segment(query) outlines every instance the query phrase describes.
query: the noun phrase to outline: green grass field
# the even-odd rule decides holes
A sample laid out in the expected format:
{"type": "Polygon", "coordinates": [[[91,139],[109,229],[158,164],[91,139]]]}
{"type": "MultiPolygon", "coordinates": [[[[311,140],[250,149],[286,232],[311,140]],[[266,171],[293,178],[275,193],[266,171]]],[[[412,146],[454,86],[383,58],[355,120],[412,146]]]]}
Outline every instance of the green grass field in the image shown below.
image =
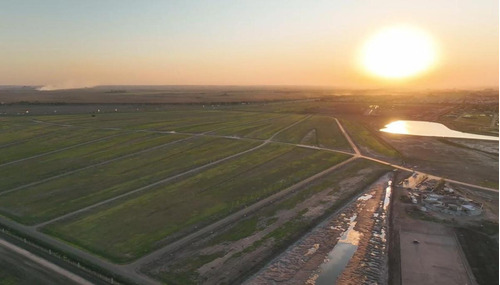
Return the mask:
{"type": "MultiPolygon", "coordinates": [[[[54,151],[84,143],[104,138],[108,136],[116,135],[119,133],[112,131],[95,130],[85,129],[71,129],[65,128],[48,133],[42,137],[39,138],[36,136],[31,139],[27,140],[24,139],[18,142],[14,140],[14,144],[10,144],[1,148],[0,149],[0,165],[4,163],[15,161],[21,159],[54,151]]],[[[31,131],[29,130],[18,131],[18,133],[24,132],[28,133],[31,131]]]]}
{"type": "Polygon", "coordinates": [[[42,138],[49,137],[53,133],[60,130],[64,130],[64,127],[38,124],[35,124],[30,121],[24,120],[2,120],[2,125],[0,131],[0,147],[5,147],[11,144],[16,144],[25,141],[42,138]]]}
{"type": "Polygon", "coordinates": [[[376,153],[387,157],[396,158],[400,157],[399,152],[374,134],[366,127],[361,123],[348,120],[341,120],[341,122],[348,132],[356,144],[361,148],[365,147],[376,153]]]}
{"type": "Polygon", "coordinates": [[[77,147],[46,156],[19,162],[2,167],[0,171],[3,175],[3,179],[0,182],[0,193],[7,190],[34,182],[57,175],[89,166],[122,156],[128,155],[177,140],[184,138],[186,136],[176,135],[166,135],[142,133],[123,133],[123,134],[97,142],[77,147]],[[30,175],[25,175],[28,168],[30,175]]]}
{"type": "MultiPolygon", "coordinates": [[[[169,265],[169,270],[157,272],[157,268],[151,268],[151,271],[144,271],[148,274],[168,284],[196,284],[201,282],[197,273],[198,268],[220,257],[230,255],[232,259],[236,259],[247,253],[257,250],[262,245],[272,243],[272,250],[267,249],[265,253],[258,254],[260,259],[265,260],[301,236],[309,229],[316,224],[318,219],[335,211],[379,177],[391,168],[368,160],[358,159],[336,171],[315,180],[298,191],[285,199],[265,207],[246,219],[234,224],[204,243],[193,245],[198,251],[203,252],[209,248],[215,247],[219,244],[226,244],[247,239],[279,222],[283,224],[267,234],[263,235],[253,243],[237,252],[221,250],[218,254],[210,255],[195,255],[188,258],[182,258],[182,254],[169,265]],[[286,220],[280,221],[280,214],[297,209],[304,208],[301,204],[322,192],[329,192],[328,197],[336,197],[337,201],[320,216],[315,218],[306,217],[307,210],[298,210],[293,215],[285,214],[286,220]],[[343,192],[338,192],[343,182],[358,177],[363,177],[352,187],[344,187],[343,192]]],[[[325,203],[325,200],[317,199],[315,206],[325,203]]],[[[250,266],[247,270],[251,270],[250,266]]]]}
{"type": "Polygon", "coordinates": [[[23,223],[33,224],[45,221],[61,215],[112,197],[147,185],[168,177],[250,148],[258,144],[234,140],[215,138],[193,138],[184,142],[171,145],[138,155],[104,165],[88,169],[1,196],[0,203],[0,213],[23,223]]]}
{"type": "Polygon", "coordinates": [[[171,111],[151,112],[125,113],[114,113],[94,114],[95,118],[86,114],[54,116],[44,116],[38,117],[40,120],[60,124],[67,124],[85,127],[115,128],[135,130],[176,131],[183,132],[205,132],[220,127],[217,125],[229,122],[244,122],[259,119],[258,114],[249,112],[233,112],[229,111],[225,112],[209,110],[196,110],[184,111],[175,110],[171,111]]]}
{"type": "MultiPolygon", "coordinates": [[[[240,137],[254,138],[259,139],[268,139],[275,133],[306,117],[302,115],[287,115],[285,116],[274,117],[272,120],[266,121],[259,121],[254,124],[237,124],[231,127],[221,129],[214,132],[222,135],[232,135],[240,137]]],[[[260,115],[258,116],[262,118],[266,116],[260,115]]]]}
{"type": "Polygon", "coordinates": [[[159,186],[145,193],[103,206],[82,215],[48,225],[43,230],[48,233],[77,245],[116,262],[130,261],[168,243],[168,237],[175,235],[179,236],[193,229],[208,224],[287,187],[348,158],[350,156],[279,145],[270,145],[172,184],[159,186]]]}
{"type": "Polygon", "coordinates": [[[351,150],[349,144],[340,130],[334,118],[323,116],[314,116],[280,133],[275,139],[277,141],[287,142],[299,144],[303,144],[334,149],[351,150]]]}
{"type": "MultiPolygon", "coordinates": [[[[165,111],[60,115],[44,115],[29,117],[0,118],[3,124],[0,128],[0,163],[14,162],[0,167],[0,172],[4,178],[0,182],[0,215],[26,225],[35,225],[47,222],[40,231],[116,263],[130,262],[276,193],[349,158],[347,154],[297,147],[280,143],[302,144],[346,151],[351,150],[333,118],[326,116],[313,116],[309,118],[302,114],[183,109],[173,109],[165,111]],[[163,180],[257,146],[273,136],[273,141],[253,151],[168,181],[163,180]],[[51,220],[95,204],[138,189],[142,190],[51,223],[51,220]]],[[[211,243],[234,242],[248,237],[269,226],[277,227],[231,258],[256,250],[263,243],[273,243],[273,249],[264,259],[297,238],[318,221],[304,217],[307,210],[303,209],[289,216],[285,222],[279,219],[280,212],[302,207],[305,200],[332,190],[331,195],[339,195],[339,202],[328,209],[331,213],[385,169],[379,165],[359,159],[324,177],[313,181],[285,199],[267,206],[219,234],[211,243]],[[341,195],[335,192],[342,181],[359,175],[370,167],[372,171],[354,187],[341,195]]],[[[190,268],[196,268],[218,257],[225,256],[227,252],[217,252],[208,256],[198,256],[191,260],[184,260],[177,278],[170,273],[154,276],[165,281],[181,278],[192,280],[190,268]]],[[[358,138],[367,136],[364,129],[358,129],[358,138]]],[[[371,148],[381,147],[372,143],[371,148]]]]}

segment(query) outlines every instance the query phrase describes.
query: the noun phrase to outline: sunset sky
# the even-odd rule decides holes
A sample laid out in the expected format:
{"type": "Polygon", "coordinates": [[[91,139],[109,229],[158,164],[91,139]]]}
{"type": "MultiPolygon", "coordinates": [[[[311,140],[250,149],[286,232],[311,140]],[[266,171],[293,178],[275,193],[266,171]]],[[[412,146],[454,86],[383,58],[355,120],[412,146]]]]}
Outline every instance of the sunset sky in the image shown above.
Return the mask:
{"type": "Polygon", "coordinates": [[[434,0],[404,1],[370,0],[294,1],[124,1],[3,0],[0,11],[0,85],[32,85],[59,84],[92,85],[114,84],[239,85],[323,85],[360,88],[373,87],[466,88],[498,87],[498,34],[498,0],[434,0]],[[401,25],[411,26],[427,32],[436,47],[436,61],[431,68],[414,77],[399,79],[383,79],[367,72],[359,63],[363,45],[372,35],[384,28],[401,25]]]}

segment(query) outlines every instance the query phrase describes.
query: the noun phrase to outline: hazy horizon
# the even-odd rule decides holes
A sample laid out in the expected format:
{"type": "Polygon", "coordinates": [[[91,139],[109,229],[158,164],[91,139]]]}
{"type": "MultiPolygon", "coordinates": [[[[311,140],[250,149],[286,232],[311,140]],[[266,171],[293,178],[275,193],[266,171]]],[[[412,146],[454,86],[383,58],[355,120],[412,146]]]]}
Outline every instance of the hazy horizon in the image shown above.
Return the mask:
{"type": "Polygon", "coordinates": [[[68,88],[103,85],[284,86],[305,86],[339,88],[386,88],[453,89],[498,88],[498,3],[492,0],[451,2],[443,0],[436,1],[400,2],[385,0],[356,3],[349,1],[322,1],[313,3],[302,1],[284,2],[248,1],[236,3],[225,1],[206,3],[201,1],[191,2],[148,3],[113,1],[103,3],[95,1],[78,2],[50,1],[7,1],[0,12],[2,23],[0,31],[3,36],[0,75],[0,85],[28,85],[64,87],[68,88]],[[412,77],[395,80],[384,79],[370,74],[360,66],[360,51],[367,40],[376,32],[387,27],[408,25],[425,31],[435,44],[436,61],[427,71],[412,77]]]}

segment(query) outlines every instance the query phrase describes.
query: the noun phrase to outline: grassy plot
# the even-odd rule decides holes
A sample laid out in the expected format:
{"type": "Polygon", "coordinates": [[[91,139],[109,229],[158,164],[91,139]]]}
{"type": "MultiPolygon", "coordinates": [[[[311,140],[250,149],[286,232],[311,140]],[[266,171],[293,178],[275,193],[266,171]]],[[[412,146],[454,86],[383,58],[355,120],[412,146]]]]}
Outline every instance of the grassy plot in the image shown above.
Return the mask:
{"type": "Polygon", "coordinates": [[[389,157],[397,158],[401,156],[398,151],[378,137],[377,135],[373,133],[361,123],[348,120],[340,120],[356,144],[361,148],[366,148],[376,153],[389,157]]]}
{"type": "Polygon", "coordinates": [[[220,283],[221,279],[206,279],[225,275],[231,277],[222,281],[229,283],[235,283],[234,278],[248,273],[261,263],[271,258],[282,249],[288,246],[315,225],[319,220],[337,210],[358,193],[362,191],[390,168],[364,159],[358,159],[329,174],[323,176],[303,187],[293,195],[267,206],[245,219],[223,229],[213,235],[182,249],[175,257],[158,261],[152,266],[144,268],[144,272],[169,284],[197,284],[206,281],[213,284],[220,283]],[[209,264],[217,258],[221,258],[225,261],[216,265],[209,264]],[[200,268],[204,266],[212,269],[208,273],[200,268]],[[209,254],[216,251],[217,255],[209,254]],[[230,274],[225,273],[235,271],[230,274]]]}
{"type": "MultiPolygon", "coordinates": [[[[211,131],[223,128],[237,124],[241,125],[250,124],[263,118],[259,114],[246,112],[228,112],[225,114],[227,112],[222,112],[225,115],[221,115],[219,111],[219,115],[217,117],[210,120],[205,119],[200,121],[194,122],[191,124],[186,124],[174,127],[173,130],[181,132],[202,132],[211,131]]],[[[267,117],[274,117],[277,115],[267,115],[267,117]]]]}
{"type": "Polygon", "coordinates": [[[7,190],[34,182],[57,175],[99,163],[122,156],[129,155],[139,151],[147,149],[181,139],[185,137],[181,135],[170,135],[139,133],[127,133],[90,144],[80,146],[63,151],[29,160],[19,162],[2,167],[0,170],[4,178],[0,180],[0,193],[7,190]]]}
{"type": "Polygon", "coordinates": [[[269,139],[272,135],[278,131],[291,125],[296,122],[306,117],[302,115],[288,115],[286,116],[275,117],[268,121],[259,121],[254,124],[238,124],[231,127],[226,128],[214,131],[215,133],[223,135],[232,135],[242,137],[254,138],[261,139],[269,139]]]}
{"type": "Polygon", "coordinates": [[[276,192],[296,183],[322,170],[348,158],[347,154],[343,155],[279,145],[269,145],[251,153],[234,159],[173,184],[156,187],[145,193],[95,209],[79,216],[50,224],[44,228],[45,232],[63,239],[117,262],[126,262],[134,259],[164,245],[172,240],[171,236],[178,237],[198,227],[204,226],[276,192]]]}
{"type": "MultiPolygon", "coordinates": [[[[252,126],[256,125],[261,124],[265,121],[270,121],[280,116],[276,114],[267,114],[251,113],[243,112],[237,116],[229,116],[225,117],[223,122],[212,123],[210,131],[217,132],[221,130],[225,130],[238,129],[245,126],[252,126]],[[245,113],[245,116],[240,115],[245,113]]],[[[204,128],[203,131],[207,131],[209,129],[203,125],[197,126],[196,124],[191,126],[185,126],[175,130],[180,131],[193,132],[197,132],[201,131],[200,127],[204,128]]]]}
{"type": "Polygon", "coordinates": [[[247,112],[226,112],[206,110],[187,110],[185,111],[140,112],[136,113],[114,113],[98,114],[93,117],[86,115],[48,116],[40,118],[41,120],[87,127],[112,128],[135,129],[142,129],[166,131],[201,132],[208,131],[217,127],[215,125],[229,121],[240,120],[244,121],[247,118],[256,117],[255,114],[247,112]]]}
{"type": "Polygon", "coordinates": [[[22,223],[31,224],[42,222],[123,193],[139,188],[199,166],[250,148],[257,144],[233,140],[210,138],[194,138],[189,140],[111,163],[82,171],[3,195],[0,200],[0,213],[22,223]]]}
{"type": "Polygon", "coordinates": [[[60,149],[70,147],[89,142],[117,134],[119,133],[115,131],[94,130],[86,129],[65,129],[52,132],[50,136],[44,136],[43,139],[37,139],[35,138],[12,145],[0,148],[0,164],[1,164],[53,151],[56,151],[60,149]]]}
{"type": "Polygon", "coordinates": [[[23,142],[27,140],[38,138],[42,138],[48,136],[57,131],[63,130],[67,130],[67,128],[56,126],[45,125],[37,124],[28,121],[24,121],[17,123],[11,121],[1,122],[6,125],[3,125],[0,134],[0,147],[5,147],[9,145],[23,142]]]}
{"type": "Polygon", "coordinates": [[[348,150],[351,150],[349,144],[340,130],[334,118],[325,116],[314,116],[280,133],[275,139],[277,141],[287,142],[299,144],[303,144],[328,148],[348,150]]]}

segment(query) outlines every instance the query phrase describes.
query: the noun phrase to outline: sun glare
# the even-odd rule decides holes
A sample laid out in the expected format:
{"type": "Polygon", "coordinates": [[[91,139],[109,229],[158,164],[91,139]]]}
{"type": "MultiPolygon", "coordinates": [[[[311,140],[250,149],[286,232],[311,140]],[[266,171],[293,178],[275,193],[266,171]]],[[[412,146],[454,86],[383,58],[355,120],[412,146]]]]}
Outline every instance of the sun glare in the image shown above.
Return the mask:
{"type": "Polygon", "coordinates": [[[413,27],[405,26],[397,26],[383,29],[368,40],[363,49],[362,62],[366,70],[375,75],[386,78],[404,78],[418,74],[430,68],[435,61],[436,57],[436,50],[432,40],[424,31],[413,27]]]}
{"type": "Polygon", "coordinates": [[[409,134],[407,127],[405,122],[401,121],[396,121],[386,125],[385,128],[381,129],[380,131],[397,134],[409,134]]]}

